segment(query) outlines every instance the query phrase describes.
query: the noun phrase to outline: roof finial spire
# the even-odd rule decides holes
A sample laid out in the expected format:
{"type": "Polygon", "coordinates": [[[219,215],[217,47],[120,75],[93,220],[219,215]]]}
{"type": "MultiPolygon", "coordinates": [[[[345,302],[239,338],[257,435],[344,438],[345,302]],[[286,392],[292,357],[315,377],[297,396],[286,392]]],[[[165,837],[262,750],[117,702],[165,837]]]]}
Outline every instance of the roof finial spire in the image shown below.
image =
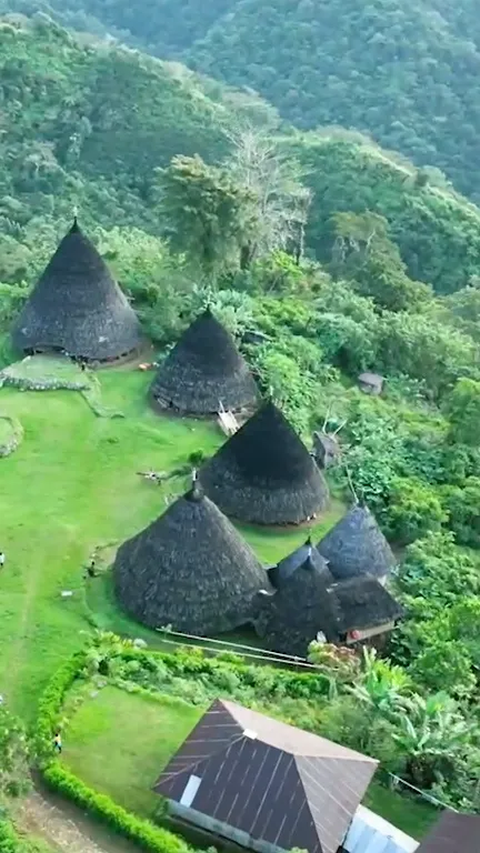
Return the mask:
{"type": "Polygon", "coordinates": [[[192,484],[190,494],[191,499],[199,501],[203,496],[203,491],[200,482],[198,478],[198,472],[196,468],[192,468],[192,484]]]}
{"type": "Polygon", "coordinates": [[[78,221],[78,209],[77,205],[73,205],[73,222],[71,230],[73,232],[75,232],[79,230],[78,221]]]}

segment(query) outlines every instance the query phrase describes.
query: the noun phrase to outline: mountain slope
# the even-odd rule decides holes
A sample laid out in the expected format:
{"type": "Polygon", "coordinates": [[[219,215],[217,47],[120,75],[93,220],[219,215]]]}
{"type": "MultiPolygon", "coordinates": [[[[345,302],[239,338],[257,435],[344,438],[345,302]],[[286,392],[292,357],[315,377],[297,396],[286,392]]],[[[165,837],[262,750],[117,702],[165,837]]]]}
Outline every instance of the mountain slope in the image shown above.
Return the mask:
{"type": "Polygon", "coordinates": [[[111,32],[119,38],[161,56],[181,59],[202,71],[235,86],[250,86],[275,105],[288,120],[302,128],[333,124],[370,132],[380,144],[402,151],[419,165],[432,164],[445,171],[457,188],[480,199],[480,166],[477,155],[477,140],[480,130],[480,18],[474,0],[417,0],[289,0],[212,0],[208,5],[197,0],[110,0],[50,0],[49,7],[40,0],[0,0],[0,8],[33,10],[37,8],[51,9],[61,21],[78,29],[111,32]]]}
{"type": "Polygon", "coordinates": [[[269,129],[282,149],[304,166],[305,180],[314,192],[307,235],[309,252],[329,261],[332,245],[332,216],[339,211],[373,211],[384,216],[413,278],[431,283],[438,292],[453,292],[466,285],[473,275],[480,275],[480,210],[447,187],[431,185],[431,175],[419,172],[407,161],[384,152],[363,136],[343,132],[301,133],[287,127],[279,137],[275,115],[269,105],[197,76],[181,65],[164,63],[127,49],[78,39],[43,17],[26,23],[19,21],[0,23],[0,99],[2,103],[2,134],[0,138],[0,281],[15,281],[22,277],[29,250],[42,244],[44,232],[51,246],[52,228],[61,231],[77,206],[85,227],[133,226],[160,235],[163,228],[156,205],[155,168],[167,164],[173,155],[198,153],[211,163],[223,160],[230,144],[227,133],[245,116],[269,129]]]}
{"type": "Polygon", "coordinates": [[[433,164],[445,171],[460,190],[480,192],[480,167],[477,156],[477,140],[480,129],[480,98],[477,85],[480,74],[480,54],[473,43],[459,37],[457,27],[439,14],[427,0],[368,0],[277,0],[266,3],[255,0],[240,0],[232,15],[217,22],[204,39],[193,46],[190,56],[196,67],[233,85],[247,84],[255,88],[279,108],[283,115],[300,127],[334,124],[369,131],[382,144],[407,154],[418,164],[433,164]]]}

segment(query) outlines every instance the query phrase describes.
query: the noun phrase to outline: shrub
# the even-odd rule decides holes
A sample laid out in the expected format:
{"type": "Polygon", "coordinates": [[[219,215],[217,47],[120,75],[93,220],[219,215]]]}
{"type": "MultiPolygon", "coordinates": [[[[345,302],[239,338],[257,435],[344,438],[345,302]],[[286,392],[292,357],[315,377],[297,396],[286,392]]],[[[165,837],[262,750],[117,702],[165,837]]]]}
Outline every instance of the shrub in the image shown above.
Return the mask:
{"type": "Polygon", "coordinates": [[[445,486],[443,492],[445,505],[449,513],[450,519],[450,526],[456,537],[458,544],[476,548],[480,548],[480,477],[470,477],[465,480],[462,486],[445,486]]]}
{"type": "Polygon", "coordinates": [[[80,652],[75,655],[54,674],[41,697],[39,704],[39,712],[33,741],[35,753],[41,763],[51,758],[52,750],[52,739],[55,729],[59,726],[62,704],[67,692],[82,671],[85,665],[86,653],[80,652]]]}
{"type": "Polygon", "coordinates": [[[389,503],[384,513],[383,518],[387,534],[393,539],[401,544],[409,544],[431,532],[439,532],[443,523],[447,521],[447,515],[442,506],[442,502],[433,488],[421,481],[413,478],[396,477],[392,483],[389,503]]]}

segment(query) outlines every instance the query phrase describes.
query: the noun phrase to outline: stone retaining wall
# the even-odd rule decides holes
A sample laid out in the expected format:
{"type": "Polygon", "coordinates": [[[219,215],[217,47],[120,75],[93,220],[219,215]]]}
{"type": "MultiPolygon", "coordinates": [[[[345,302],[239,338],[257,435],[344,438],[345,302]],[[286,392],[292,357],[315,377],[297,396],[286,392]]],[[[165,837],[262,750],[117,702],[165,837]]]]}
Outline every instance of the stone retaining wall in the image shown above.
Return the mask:
{"type": "Polygon", "coordinates": [[[0,458],[6,457],[13,453],[18,448],[22,441],[24,433],[22,425],[18,420],[8,416],[0,415],[0,420],[6,421],[11,426],[11,435],[7,439],[0,442],[0,458]]]}
{"type": "Polygon", "coordinates": [[[89,383],[81,382],[70,382],[52,377],[39,378],[33,379],[11,375],[4,371],[0,375],[0,388],[2,385],[15,387],[21,390],[47,391],[52,390],[66,390],[81,391],[88,390],[90,386],[89,383]]]}

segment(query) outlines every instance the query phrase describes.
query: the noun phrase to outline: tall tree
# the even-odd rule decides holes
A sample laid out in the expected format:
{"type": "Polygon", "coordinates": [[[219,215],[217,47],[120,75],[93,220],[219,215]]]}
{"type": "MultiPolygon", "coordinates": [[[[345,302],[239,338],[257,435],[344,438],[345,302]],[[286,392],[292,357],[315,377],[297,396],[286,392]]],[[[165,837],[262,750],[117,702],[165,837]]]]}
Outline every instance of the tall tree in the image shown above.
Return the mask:
{"type": "Polygon", "coordinates": [[[167,223],[167,231],[172,247],[176,250],[184,253],[194,263],[199,263],[205,275],[210,278],[239,267],[244,246],[249,245],[255,232],[255,213],[257,201],[253,191],[236,183],[225,169],[208,165],[197,155],[193,157],[175,156],[167,168],[157,170],[160,187],[160,210],[167,223]]]}
{"type": "Polygon", "coordinates": [[[240,185],[253,194],[256,201],[255,215],[257,222],[254,236],[249,246],[244,248],[244,265],[259,256],[279,250],[291,250],[299,263],[303,254],[308,213],[312,198],[311,190],[301,184],[302,172],[299,163],[280,151],[278,144],[272,137],[268,137],[262,130],[249,127],[230,134],[233,150],[226,164],[229,173],[240,185]]]}
{"type": "Polygon", "coordinates": [[[397,246],[388,237],[388,224],[384,217],[372,212],[359,214],[348,212],[335,214],[332,219],[335,238],[332,255],[332,269],[336,274],[354,281],[359,292],[366,296],[371,296],[379,307],[394,311],[415,310],[432,295],[431,290],[427,285],[411,280],[408,276],[397,246]]]}

